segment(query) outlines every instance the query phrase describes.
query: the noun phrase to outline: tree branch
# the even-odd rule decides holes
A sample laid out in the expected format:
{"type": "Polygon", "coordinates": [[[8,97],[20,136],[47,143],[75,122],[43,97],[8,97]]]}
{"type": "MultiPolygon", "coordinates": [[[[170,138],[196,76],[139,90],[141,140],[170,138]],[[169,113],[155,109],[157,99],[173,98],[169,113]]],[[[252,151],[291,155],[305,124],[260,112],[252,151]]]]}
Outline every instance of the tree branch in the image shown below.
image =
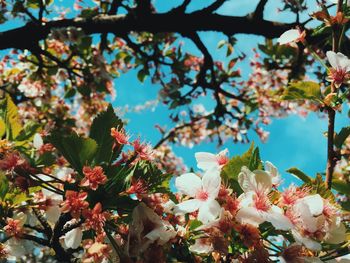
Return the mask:
{"type": "Polygon", "coordinates": [[[191,0],[184,0],[184,2],[179,6],[174,8],[169,12],[174,13],[185,13],[186,11],[187,6],[190,4],[191,0]]]}
{"type": "Polygon", "coordinates": [[[40,245],[45,246],[49,246],[49,244],[48,240],[27,234],[21,234],[21,238],[24,239],[29,240],[35,242],[40,245]]]}
{"type": "Polygon", "coordinates": [[[163,14],[151,14],[141,19],[136,16],[130,15],[102,15],[88,19],[82,18],[66,19],[55,21],[50,21],[41,27],[31,21],[24,26],[0,33],[0,49],[14,48],[23,49],[31,49],[41,40],[46,38],[52,29],[66,28],[70,26],[80,28],[87,34],[99,34],[103,33],[126,34],[130,32],[149,32],[153,33],[168,32],[174,32],[187,35],[199,31],[214,31],[221,32],[227,35],[231,35],[239,33],[260,35],[269,38],[274,38],[279,36],[284,32],[292,27],[293,24],[286,24],[263,20],[255,20],[248,16],[237,17],[197,12],[189,14],[168,12],[163,14]],[[177,22],[182,20],[182,24],[177,22]]]}
{"type": "Polygon", "coordinates": [[[253,14],[254,19],[263,19],[263,15],[265,7],[268,1],[269,0],[260,0],[260,1],[257,6],[253,14]]]}
{"type": "Polygon", "coordinates": [[[214,12],[224,4],[226,0],[216,0],[216,1],[212,3],[212,4],[207,7],[200,10],[194,12],[194,13],[209,14],[214,12]]]}

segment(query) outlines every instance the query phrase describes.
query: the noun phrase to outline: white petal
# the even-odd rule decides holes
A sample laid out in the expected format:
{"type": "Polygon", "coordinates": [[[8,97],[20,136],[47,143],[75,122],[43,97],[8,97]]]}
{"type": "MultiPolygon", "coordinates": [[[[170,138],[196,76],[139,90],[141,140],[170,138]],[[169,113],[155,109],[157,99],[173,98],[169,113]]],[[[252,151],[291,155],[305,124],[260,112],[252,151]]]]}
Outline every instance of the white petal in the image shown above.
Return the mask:
{"type": "Polygon", "coordinates": [[[247,167],[243,166],[241,169],[241,172],[238,177],[238,181],[240,185],[244,192],[255,191],[263,190],[265,192],[270,192],[272,188],[272,181],[271,177],[267,172],[260,170],[256,170],[252,173],[247,167]]]}
{"type": "Polygon", "coordinates": [[[298,200],[294,206],[293,208],[296,212],[296,213],[300,218],[302,223],[302,227],[308,231],[312,233],[313,233],[318,230],[319,224],[318,225],[319,218],[314,216],[311,212],[310,209],[310,204],[308,203],[308,199],[303,198],[299,200],[298,200]]]}
{"type": "Polygon", "coordinates": [[[271,211],[267,212],[266,215],[266,221],[270,222],[277,230],[286,230],[284,231],[290,230],[293,226],[290,220],[284,215],[283,216],[282,210],[278,207],[276,206],[272,206],[271,211]]]}
{"type": "Polygon", "coordinates": [[[272,179],[270,175],[266,172],[262,170],[256,170],[254,171],[253,171],[255,175],[255,179],[258,187],[258,190],[262,190],[267,193],[268,193],[271,191],[272,187],[272,179]]]}
{"type": "Polygon", "coordinates": [[[159,241],[157,242],[159,245],[163,245],[176,236],[176,232],[173,227],[169,224],[168,225],[164,225],[160,227],[156,228],[151,231],[146,235],[144,236],[154,242],[155,241],[159,241]]]}
{"type": "Polygon", "coordinates": [[[40,149],[43,145],[43,143],[44,145],[43,140],[40,134],[36,133],[33,138],[33,145],[36,149],[40,149]]]}
{"type": "Polygon", "coordinates": [[[265,221],[265,220],[262,215],[256,208],[252,207],[243,207],[237,212],[236,216],[236,220],[243,224],[250,224],[256,227],[257,227],[262,223],[265,221]]]}
{"type": "Polygon", "coordinates": [[[349,71],[350,65],[350,61],[347,56],[346,56],[343,54],[339,52],[337,54],[340,67],[341,68],[345,70],[346,72],[349,71]]]}
{"type": "Polygon", "coordinates": [[[183,194],[193,197],[195,197],[196,193],[202,188],[202,181],[196,174],[192,173],[185,173],[187,174],[183,174],[175,179],[175,185],[178,190],[183,194]]]}
{"type": "Polygon", "coordinates": [[[254,191],[256,190],[257,186],[255,178],[255,174],[248,169],[247,167],[243,166],[241,169],[241,171],[238,176],[238,182],[240,186],[244,192],[254,191]]]}
{"type": "Polygon", "coordinates": [[[300,36],[300,34],[299,30],[295,29],[292,29],[285,32],[278,38],[277,42],[281,45],[289,43],[296,41],[297,41],[300,36]]]}
{"type": "Polygon", "coordinates": [[[273,185],[278,185],[281,181],[280,175],[277,168],[271,163],[272,162],[267,161],[265,163],[265,170],[270,174],[272,181],[273,185]]]}
{"type": "Polygon", "coordinates": [[[66,233],[65,236],[64,242],[66,247],[69,248],[75,249],[79,247],[81,243],[83,234],[82,229],[79,227],[78,227],[66,233]]]}
{"type": "Polygon", "coordinates": [[[244,193],[239,196],[239,202],[240,208],[247,207],[249,207],[253,205],[254,199],[253,199],[255,195],[255,192],[251,192],[253,191],[245,193],[244,193]]]}
{"type": "Polygon", "coordinates": [[[346,240],[346,229],[345,225],[341,222],[335,222],[335,219],[331,226],[331,229],[329,230],[325,239],[325,242],[332,244],[337,244],[341,243],[346,240]]]}
{"type": "Polygon", "coordinates": [[[206,240],[197,239],[195,242],[195,244],[190,246],[189,249],[191,251],[198,254],[207,254],[213,251],[213,245],[211,243],[204,241],[206,240]]]}
{"type": "Polygon", "coordinates": [[[295,230],[292,230],[292,233],[295,240],[298,243],[305,245],[305,247],[306,247],[311,250],[318,251],[322,249],[321,245],[317,242],[307,237],[305,237],[301,236],[299,232],[295,230]]]}
{"type": "MultiPolygon", "coordinates": [[[[36,174],[36,177],[40,178],[41,180],[45,182],[49,182],[53,180],[52,178],[46,175],[42,174],[36,174]]],[[[34,177],[33,178],[34,180],[38,180],[34,177]]]]}
{"type": "Polygon", "coordinates": [[[332,51],[327,51],[326,54],[327,58],[329,62],[333,69],[334,67],[335,69],[339,67],[337,59],[336,53],[332,51]]]}
{"type": "Polygon", "coordinates": [[[41,190],[44,195],[46,198],[50,198],[52,200],[59,201],[57,202],[63,201],[63,199],[62,195],[60,195],[47,189],[43,188],[41,190]]]}
{"type": "Polygon", "coordinates": [[[197,162],[197,167],[205,171],[213,167],[218,166],[216,155],[206,152],[198,152],[194,154],[197,162]]]}
{"type": "Polygon", "coordinates": [[[347,56],[341,53],[340,52],[336,53],[332,51],[327,51],[326,55],[331,66],[335,69],[344,69],[346,72],[350,70],[350,61],[347,56]]]}
{"type": "Polygon", "coordinates": [[[199,220],[205,224],[213,221],[219,216],[221,209],[221,208],[219,204],[216,200],[209,200],[206,202],[202,202],[201,207],[200,205],[198,216],[198,220],[199,220]]]}
{"type": "Polygon", "coordinates": [[[209,198],[214,199],[217,197],[220,189],[221,181],[220,172],[219,170],[215,168],[211,168],[210,170],[206,171],[202,178],[202,184],[203,190],[204,190],[209,193],[209,198]]]}
{"type": "Polygon", "coordinates": [[[181,213],[180,214],[195,212],[194,211],[198,210],[201,205],[202,202],[196,199],[192,199],[183,202],[175,206],[174,211],[175,214],[181,213]]]}
{"type": "Polygon", "coordinates": [[[323,213],[324,205],[322,197],[318,194],[313,195],[307,196],[302,199],[303,201],[308,207],[310,211],[313,216],[318,216],[322,214],[323,213]]]}

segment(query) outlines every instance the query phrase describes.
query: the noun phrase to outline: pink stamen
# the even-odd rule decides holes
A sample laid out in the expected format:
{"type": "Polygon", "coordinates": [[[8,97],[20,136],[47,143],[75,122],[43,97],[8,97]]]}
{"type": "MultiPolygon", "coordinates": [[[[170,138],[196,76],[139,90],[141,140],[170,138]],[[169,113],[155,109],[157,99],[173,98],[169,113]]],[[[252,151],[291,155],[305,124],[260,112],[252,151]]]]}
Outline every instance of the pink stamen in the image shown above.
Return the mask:
{"type": "Polygon", "coordinates": [[[270,202],[267,196],[263,193],[257,192],[255,196],[254,197],[254,201],[255,207],[259,210],[264,211],[268,211],[270,208],[271,207],[270,202]]]}
{"type": "Polygon", "coordinates": [[[345,78],[346,78],[347,73],[345,69],[339,68],[335,69],[331,69],[330,72],[330,77],[335,83],[339,84],[343,83],[345,78]]]}
{"type": "Polygon", "coordinates": [[[196,195],[196,199],[198,199],[202,201],[206,201],[207,200],[209,196],[208,192],[207,192],[203,190],[199,190],[196,195]]]}
{"type": "Polygon", "coordinates": [[[220,166],[223,165],[227,164],[229,160],[230,159],[226,156],[224,155],[221,155],[217,156],[217,161],[220,166]]]}

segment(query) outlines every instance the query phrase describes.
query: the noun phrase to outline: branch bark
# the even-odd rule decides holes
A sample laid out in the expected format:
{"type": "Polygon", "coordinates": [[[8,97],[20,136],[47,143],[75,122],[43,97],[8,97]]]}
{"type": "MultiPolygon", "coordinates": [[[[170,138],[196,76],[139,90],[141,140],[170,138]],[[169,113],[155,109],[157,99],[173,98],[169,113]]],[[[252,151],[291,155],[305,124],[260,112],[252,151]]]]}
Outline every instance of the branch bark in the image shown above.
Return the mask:
{"type": "MultiPolygon", "coordinates": [[[[331,190],[334,169],[337,161],[336,158],[336,154],[334,148],[334,140],[335,118],[336,114],[335,110],[331,107],[327,107],[328,115],[328,122],[327,145],[327,157],[326,180],[326,187],[331,190]]],[[[340,37],[341,39],[342,29],[340,25],[334,24],[332,28],[333,32],[332,47],[333,52],[338,52],[340,37]]],[[[337,7],[337,12],[342,12],[342,0],[338,0],[337,7]]],[[[335,94],[336,89],[334,81],[331,84],[331,92],[335,94]]]]}
{"type": "Polygon", "coordinates": [[[65,19],[54,21],[49,21],[43,26],[30,22],[24,26],[11,30],[0,32],[0,50],[9,48],[26,49],[30,49],[35,46],[39,41],[44,39],[48,36],[52,29],[66,28],[71,26],[81,28],[87,34],[99,34],[104,33],[125,34],[132,32],[149,32],[153,33],[168,32],[173,32],[185,35],[189,35],[199,31],[214,31],[221,32],[227,35],[231,35],[239,33],[260,35],[269,38],[275,38],[279,36],[284,32],[294,26],[294,24],[282,23],[274,22],[261,19],[257,20],[249,16],[228,16],[209,13],[196,12],[188,14],[169,12],[160,14],[150,14],[146,17],[141,18],[131,15],[102,15],[87,19],[83,18],[65,19]],[[182,24],[177,22],[182,20],[182,24]]]}
{"type": "Polygon", "coordinates": [[[268,1],[269,0],[260,0],[260,1],[257,6],[254,12],[253,17],[256,19],[263,19],[263,15],[265,7],[268,1]]]}

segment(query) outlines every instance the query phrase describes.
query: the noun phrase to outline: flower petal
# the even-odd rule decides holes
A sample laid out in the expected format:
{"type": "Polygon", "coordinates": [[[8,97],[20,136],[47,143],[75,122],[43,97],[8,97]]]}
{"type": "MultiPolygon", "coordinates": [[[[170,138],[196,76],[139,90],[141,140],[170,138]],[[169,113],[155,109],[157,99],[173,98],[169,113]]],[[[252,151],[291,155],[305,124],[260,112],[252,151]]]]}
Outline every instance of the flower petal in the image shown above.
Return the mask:
{"type": "Polygon", "coordinates": [[[193,173],[185,173],[187,174],[183,174],[175,179],[175,185],[178,190],[183,194],[187,195],[191,197],[195,197],[196,193],[202,188],[202,182],[200,177],[193,173]]]}
{"type": "Polygon", "coordinates": [[[322,197],[318,194],[313,195],[307,196],[302,199],[304,203],[308,206],[309,210],[313,216],[318,216],[322,214],[323,212],[324,207],[324,203],[322,197]]]}
{"type": "Polygon", "coordinates": [[[213,221],[219,216],[221,209],[220,205],[219,204],[216,200],[209,200],[206,202],[202,202],[202,203],[199,209],[198,216],[198,220],[199,220],[205,224],[213,221]]]}
{"type": "Polygon", "coordinates": [[[198,254],[207,254],[213,251],[213,245],[209,242],[205,242],[209,239],[196,239],[195,244],[190,246],[189,249],[191,251],[198,254]]]}
{"type": "Polygon", "coordinates": [[[255,191],[259,191],[270,192],[272,188],[272,181],[271,177],[267,172],[260,170],[256,170],[252,173],[247,167],[243,166],[239,175],[238,176],[238,181],[240,185],[244,192],[255,191]]]}
{"type": "Polygon", "coordinates": [[[256,208],[252,207],[243,207],[237,212],[236,216],[236,220],[243,224],[250,224],[256,227],[257,227],[262,223],[265,221],[265,220],[262,215],[256,208]]]}
{"type": "Polygon", "coordinates": [[[213,167],[218,166],[216,155],[206,152],[198,152],[194,154],[197,162],[197,167],[205,171],[213,167]]]}
{"type": "Polygon", "coordinates": [[[348,57],[340,52],[336,53],[332,51],[327,51],[326,55],[332,68],[337,69],[344,69],[346,72],[349,71],[350,67],[350,61],[348,57]]]}
{"type": "Polygon", "coordinates": [[[37,150],[41,148],[42,147],[44,143],[43,144],[43,140],[40,134],[36,133],[33,138],[33,144],[34,148],[38,149],[37,150]]]}
{"type": "Polygon", "coordinates": [[[277,42],[281,45],[290,43],[298,40],[300,36],[300,34],[299,30],[295,29],[292,29],[285,32],[278,38],[277,42]]]}
{"type": "Polygon", "coordinates": [[[335,69],[338,68],[339,65],[338,64],[336,53],[332,51],[327,51],[326,54],[327,58],[329,62],[333,69],[334,67],[335,69]]]}
{"type": "Polygon", "coordinates": [[[215,199],[218,195],[220,188],[221,182],[220,171],[216,168],[211,168],[210,170],[206,171],[202,178],[202,184],[203,190],[204,190],[209,194],[209,198],[211,199],[215,199]]]}
{"type": "Polygon", "coordinates": [[[176,232],[173,227],[169,224],[159,227],[154,229],[146,235],[144,236],[147,238],[154,242],[155,241],[159,241],[157,242],[159,245],[163,245],[176,236],[176,232]]]}
{"type": "Polygon", "coordinates": [[[255,174],[249,170],[246,166],[241,167],[241,171],[238,176],[238,182],[240,186],[244,192],[255,191],[257,187],[255,178],[255,174]]]}
{"type": "Polygon", "coordinates": [[[321,245],[317,242],[307,237],[303,237],[298,231],[294,230],[292,230],[292,233],[294,238],[297,243],[305,245],[305,247],[306,247],[311,250],[318,251],[322,249],[321,245]]]}
{"type": "Polygon", "coordinates": [[[266,213],[266,221],[270,222],[274,227],[277,230],[284,230],[286,231],[292,229],[293,225],[289,219],[285,216],[280,208],[276,206],[272,206],[272,207],[270,211],[266,213]]]}
{"type": "Polygon", "coordinates": [[[179,204],[174,207],[174,213],[176,214],[180,213],[181,214],[187,213],[191,213],[199,209],[202,203],[202,202],[196,199],[192,199],[183,202],[179,204]]]}
{"type": "Polygon", "coordinates": [[[346,240],[346,229],[345,225],[341,222],[336,222],[339,220],[334,219],[330,228],[326,236],[325,241],[326,242],[330,244],[337,244],[341,243],[346,240]]]}
{"type": "Polygon", "coordinates": [[[78,228],[74,228],[74,229],[66,233],[65,236],[64,242],[66,247],[69,248],[75,249],[79,247],[81,243],[83,234],[82,230],[79,226],[78,228]]]}

